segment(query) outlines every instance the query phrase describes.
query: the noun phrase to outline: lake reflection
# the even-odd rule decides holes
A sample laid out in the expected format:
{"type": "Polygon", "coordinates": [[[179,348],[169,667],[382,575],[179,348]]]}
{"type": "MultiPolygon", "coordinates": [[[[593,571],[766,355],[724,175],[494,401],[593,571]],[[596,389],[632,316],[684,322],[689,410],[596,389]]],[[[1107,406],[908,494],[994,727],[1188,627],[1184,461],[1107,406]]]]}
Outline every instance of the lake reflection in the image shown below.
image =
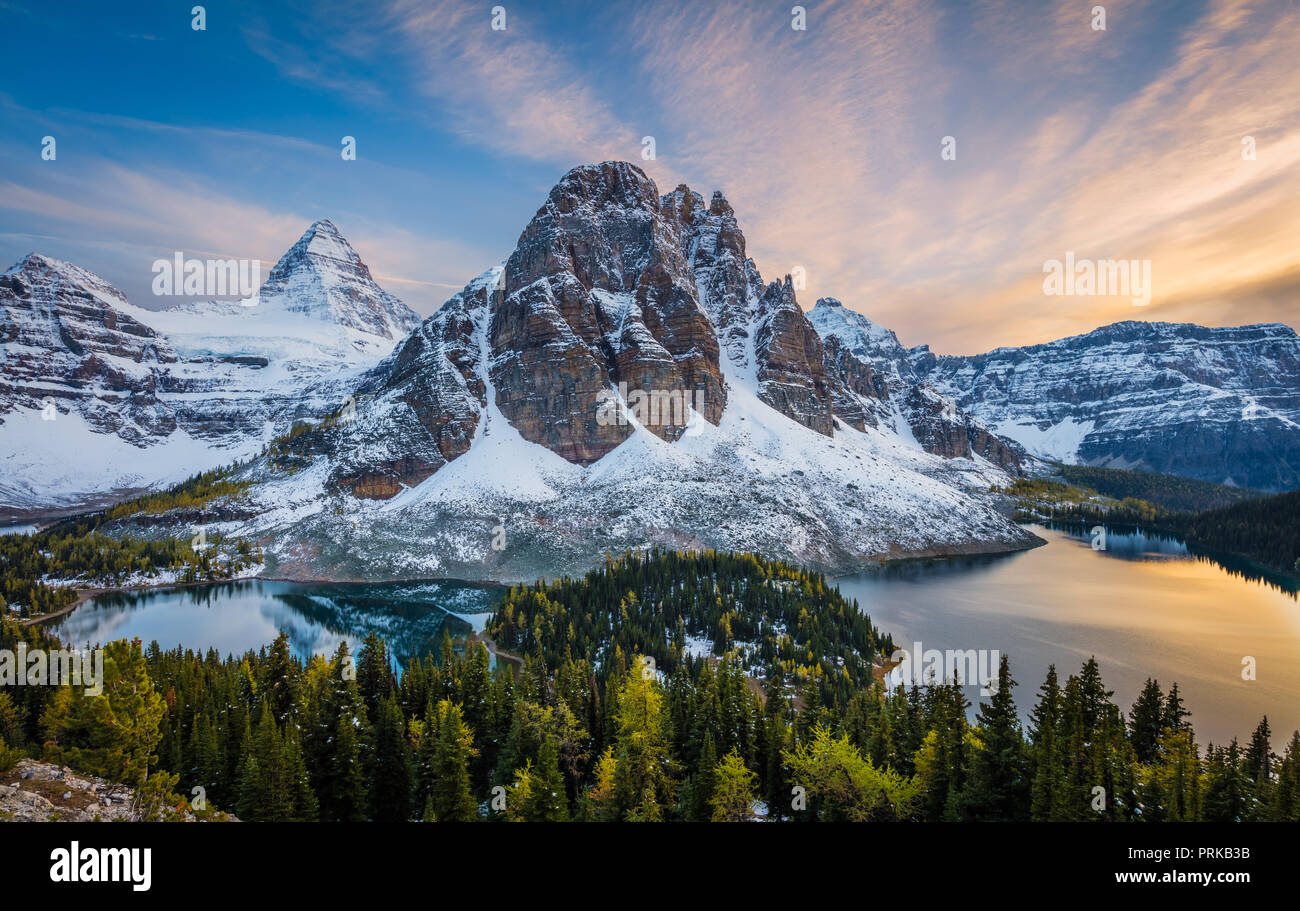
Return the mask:
{"type": "MultiPolygon", "coordinates": [[[[846,596],[856,598],[874,622],[903,649],[919,640],[925,648],[994,649],[1009,656],[1022,717],[1031,709],[1050,663],[1055,663],[1062,680],[1095,654],[1105,682],[1126,714],[1148,675],[1166,687],[1178,681],[1201,743],[1246,740],[1262,715],[1268,714],[1278,749],[1300,725],[1300,605],[1295,594],[1265,580],[1241,575],[1242,568],[1191,555],[1177,540],[1108,530],[1105,552],[1094,550],[1087,534],[1034,526],[1033,531],[1049,541],[1046,546],[1012,555],[909,562],[835,580],[846,596]],[[1247,655],[1256,659],[1256,681],[1242,681],[1242,661],[1247,655]]],[[[978,702],[978,688],[967,689],[968,699],[978,702]]]]}
{"type": "Polygon", "coordinates": [[[110,594],[91,599],[50,630],[68,644],[81,645],[137,637],[146,643],[156,640],[165,650],[179,646],[204,652],[213,647],[222,656],[241,653],[271,643],[281,631],[287,633],[294,655],[304,660],[315,654],[331,655],[345,639],[353,652],[371,629],[385,638],[398,661],[440,650],[445,626],[456,641],[481,628],[500,595],[498,588],[446,581],[370,584],[315,584],[252,580],[227,583],[110,594]]]}

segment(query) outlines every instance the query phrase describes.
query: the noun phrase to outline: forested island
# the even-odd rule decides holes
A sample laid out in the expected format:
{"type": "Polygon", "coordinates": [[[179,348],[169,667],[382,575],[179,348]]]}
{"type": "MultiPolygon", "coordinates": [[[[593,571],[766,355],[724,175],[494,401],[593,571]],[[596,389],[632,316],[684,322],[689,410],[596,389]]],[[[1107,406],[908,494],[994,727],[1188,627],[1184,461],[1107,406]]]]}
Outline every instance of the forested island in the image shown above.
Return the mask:
{"type": "MultiPolygon", "coordinates": [[[[1061,680],[1054,667],[1030,699],[1029,724],[1020,723],[1013,671],[1003,657],[995,685],[970,720],[968,688],[954,680],[891,688],[884,675],[893,643],[820,575],[748,554],[654,552],[613,557],[584,577],[517,587],[508,591],[486,627],[503,661],[477,639],[458,647],[447,636],[439,653],[408,661],[400,678],[386,644],[378,636],[303,663],[294,657],[285,634],[258,652],[226,657],[121,641],[106,646],[104,696],[94,698],[73,687],[0,687],[0,778],[23,756],[40,757],[141,789],[166,819],[202,793],[207,814],[226,810],[245,820],[394,821],[779,821],[1083,821],[1300,820],[1300,733],[1280,732],[1279,756],[1266,718],[1244,740],[1201,748],[1178,687],[1150,681],[1128,712],[1114,702],[1093,659],[1061,680]]],[[[0,620],[0,649],[59,647],[46,633],[0,620]]]]}

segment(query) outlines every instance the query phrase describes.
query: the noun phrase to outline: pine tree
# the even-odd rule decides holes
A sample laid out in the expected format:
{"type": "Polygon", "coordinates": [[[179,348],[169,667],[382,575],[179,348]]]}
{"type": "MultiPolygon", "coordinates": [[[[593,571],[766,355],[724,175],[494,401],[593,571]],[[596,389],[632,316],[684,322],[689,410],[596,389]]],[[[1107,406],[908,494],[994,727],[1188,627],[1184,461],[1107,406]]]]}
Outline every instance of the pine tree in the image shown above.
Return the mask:
{"type": "Polygon", "coordinates": [[[1141,800],[1146,809],[1142,817],[1149,821],[1196,821],[1200,814],[1200,762],[1197,748],[1190,731],[1170,727],[1162,735],[1156,760],[1151,769],[1150,776],[1141,800]]]}
{"type": "Polygon", "coordinates": [[[116,781],[134,784],[144,783],[162,734],[161,723],[166,712],[166,705],[151,681],[139,640],[118,640],[105,646],[100,695],[88,695],[85,686],[59,685],[40,719],[49,753],[56,759],[82,771],[116,781]]]}
{"type": "Polygon", "coordinates": [[[402,822],[410,820],[412,811],[411,802],[413,783],[409,744],[407,740],[404,720],[394,697],[390,695],[379,701],[372,733],[370,780],[370,815],[375,821],[402,822]]]}
{"type": "Polygon", "coordinates": [[[608,746],[596,762],[593,777],[593,784],[582,797],[582,818],[587,821],[607,822],[619,819],[618,799],[616,790],[617,762],[613,746],[608,746]]]}
{"type": "Polygon", "coordinates": [[[1254,731],[1244,757],[1245,771],[1252,784],[1271,779],[1273,760],[1270,743],[1271,731],[1267,716],[1264,716],[1254,731]]]}
{"type": "Polygon", "coordinates": [[[1033,771],[1030,806],[1030,818],[1035,821],[1047,821],[1056,819],[1056,812],[1063,802],[1066,790],[1065,757],[1059,741],[1062,710],[1062,695],[1054,665],[1052,665],[1040,690],[1040,700],[1031,713],[1031,728],[1033,771]]]}
{"type": "Polygon", "coordinates": [[[300,701],[300,666],[291,652],[287,633],[280,632],[270,647],[267,659],[263,695],[269,701],[275,721],[282,726],[291,723],[295,718],[296,709],[300,701]]]}
{"type": "Polygon", "coordinates": [[[1186,720],[1192,714],[1186,708],[1179,692],[1179,685],[1175,682],[1171,687],[1165,707],[1162,722],[1162,729],[1183,730],[1190,730],[1190,725],[1186,720]]]}
{"type": "Polygon", "coordinates": [[[672,800],[672,782],[668,775],[670,757],[668,753],[666,719],[663,710],[663,694],[656,680],[634,666],[624,676],[617,703],[616,764],[616,790],[618,803],[628,821],[659,821],[672,800]]]}
{"type": "Polygon", "coordinates": [[[336,723],[334,748],[329,758],[328,783],[330,818],[342,822],[357,822],[366,820],[368,802],[367,789],[362,750],[360,729],[356,719],[340,715],[336,723]]]}
{"type": "Polygon", "coordinates": [[[273,716],[270,704],[264,701],[257,727],[245,755],[241,773],[237,813],[241,819],[257,822],[311,821],[317,817],[317,804],[310,785],[298,738],[292,727],[282,731],[273,716]]]}
{"type": "Polygon", "coordinates": [[[996,689],[988,703],[982,704],[977,717],[980,747],[973,752],[970,773],[963,802],[966,808],[965,818],[995,821],[1013,821],[1027,818],[1028,795],[1031,783],[1017,712],[1011,691],[1017,684],[1011,677],[1008,658],[1004,655],[1000,661],[996,689]]]}
{"type": "Polygon", "coordinates": [[[368,718],[374,719],[380,702],[391,694],[393,689],[392,661],[386,644],[373,629],[366,637],[358,656],[356,672],[356,683],[365,706],[368,718]]]}
{"type": "Polygon", "coordinates": [[[1248,800],[1252,789],[1251,784],[1242,767],[1242,755],[1235,737],[1227,748],[1209,748],[1205,761],[1204,788],[1201,805],[1201,819],[1208,822],[1239,822],[1245,820],[1249,807],[1248,800]]]}
{"type": "Polygon", "coordinates": [[[711,811],[711,822],[742,822],[754,819],[753,804],[756,798],[755,787],[757,776],[745,764],[737,749],[733,747],[729,753],[713,768],[711,777],[715,783],[708,801],[711,811]]]}
{"type": "Polygon", "coordinates": [[[559,766],[559,752],[554,738],[547,737],[540,750],[536,777],[537,785],[536,792],[535,819],[542,822],[563,822],[569,819],[567,797],[564,782],[559,766]]]}
{"type": "Polygon", "coordinates": [[[1163,694],[1157,681],[1148,677],[1146,682],[1130,713],[1129,720],[1130,740],[1139,763],[1149,763],[1155,758],[1160,736],[1164,728],[1165,712],[1163,694]]]}
{"type": "Polygon", "coordinates": [[[1278,780],[1269,811],[1269,815],[1272,820],[1280,822],[1300,822],[1300,731],[1295,731],[1286,752],[1278,766],[1278,780]]]}
{"type": "Polygon", "coordinates": [[[711,732],[706,732],[703,746],[700,751],[695,773],[691,780],[690,797],[687,815],[688,821],[708,821],[712,815],[712,799],[716,781],[715,777],[718,760],[713,738],[711,732]]]}
{"type": "Polygon", "coordinates": [[[474,754],[473,733],[464,722],[460,706],[444,699],[439,706],[440,714],[435,752],[432,791],[434,809],[438,819],[445,822],[472,821],[478,819],[477,805],[470,791],[469,766],[474,754]]]}

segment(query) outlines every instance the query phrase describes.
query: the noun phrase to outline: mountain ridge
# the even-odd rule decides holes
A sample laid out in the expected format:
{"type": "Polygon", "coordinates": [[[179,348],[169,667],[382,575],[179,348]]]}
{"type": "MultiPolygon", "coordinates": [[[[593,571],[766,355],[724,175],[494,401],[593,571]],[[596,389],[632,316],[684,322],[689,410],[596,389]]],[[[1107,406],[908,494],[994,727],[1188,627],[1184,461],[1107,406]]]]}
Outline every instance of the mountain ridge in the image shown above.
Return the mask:
{"type": "Polygon", "coordinates": [[[14,517],[94,506],[254,454],[263,443],[302,420],[316,420],[338,409],[358,377],[390,350],[416,315],[373,282],[363,262],[331,222],[315,222],[279,262],[278,271],[250,302],[196,302],[158,311],[138,307],[99,275],[51,256],[32,252],[0,276],[0,361],[4,368],[0,394],[0,463],[6,467],[0,485],[0,514],[14,517]],[[317,236],[329,233],[331,244],[325,252],[308,249],[317,236]],[[293,309],[295,290],[321,304],[293,309]]]}

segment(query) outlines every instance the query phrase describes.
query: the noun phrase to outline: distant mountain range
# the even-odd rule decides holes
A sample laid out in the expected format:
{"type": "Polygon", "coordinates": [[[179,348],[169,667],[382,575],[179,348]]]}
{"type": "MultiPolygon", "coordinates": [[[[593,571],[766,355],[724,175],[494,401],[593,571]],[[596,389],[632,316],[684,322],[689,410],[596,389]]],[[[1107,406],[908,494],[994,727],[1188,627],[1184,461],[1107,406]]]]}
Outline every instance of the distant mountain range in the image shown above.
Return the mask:
{"type": "Polygon", "coordinates": [[[755,551],[835,570],[880,557],[1017,548],[1032,542],[989,489],[1020,473],[1044,471],[1042,458],[1151,469],[1269,489],[1297,486],[1300,459],[1300,340],[1282,325],[1221,329],[1128,322],[1050,344],[953,359],[902,346],[894,334],[828,297],[804,314],[791,280],[763,282],[727,199],[679,187],[665,195],[633,164],[609,162],[572,169],[552,190],[507,261],[484,272],[423,322],[383,289],[330,222],[316,222],[276,266],[251,307],[221,302],[153,313],[133,306],[100,278],[68,264],[32,254],[0,278],[4,482],[0,496],[9,511],[73,505],[125,489],[167,482],[240,456],[244,494],[167,521],[258,537],[276,574],[318,578],[523,578],[590,566],[603,552],[658,544],[755,551]],[[39,416],[49,397],[60,413],[52,423],[39,416]]]}
{"type": "Polygon", "coordinates": [[[824,338],[834,337],[900,386],[921,382],[960,407],[1005,439],[1012,440],[1036,456],[1066,463],[1149,471],[1277,492],[1300,487],[1300,342],[1294,329],[1278,324],[1209,329],[1195,324],[1125,321],[1051,343],[1017,348],[1002,348],[974,357],[935,356],[926,345],[906,350],[893,333],[831,299],[820,299],[808,317],[824,338]]]}

